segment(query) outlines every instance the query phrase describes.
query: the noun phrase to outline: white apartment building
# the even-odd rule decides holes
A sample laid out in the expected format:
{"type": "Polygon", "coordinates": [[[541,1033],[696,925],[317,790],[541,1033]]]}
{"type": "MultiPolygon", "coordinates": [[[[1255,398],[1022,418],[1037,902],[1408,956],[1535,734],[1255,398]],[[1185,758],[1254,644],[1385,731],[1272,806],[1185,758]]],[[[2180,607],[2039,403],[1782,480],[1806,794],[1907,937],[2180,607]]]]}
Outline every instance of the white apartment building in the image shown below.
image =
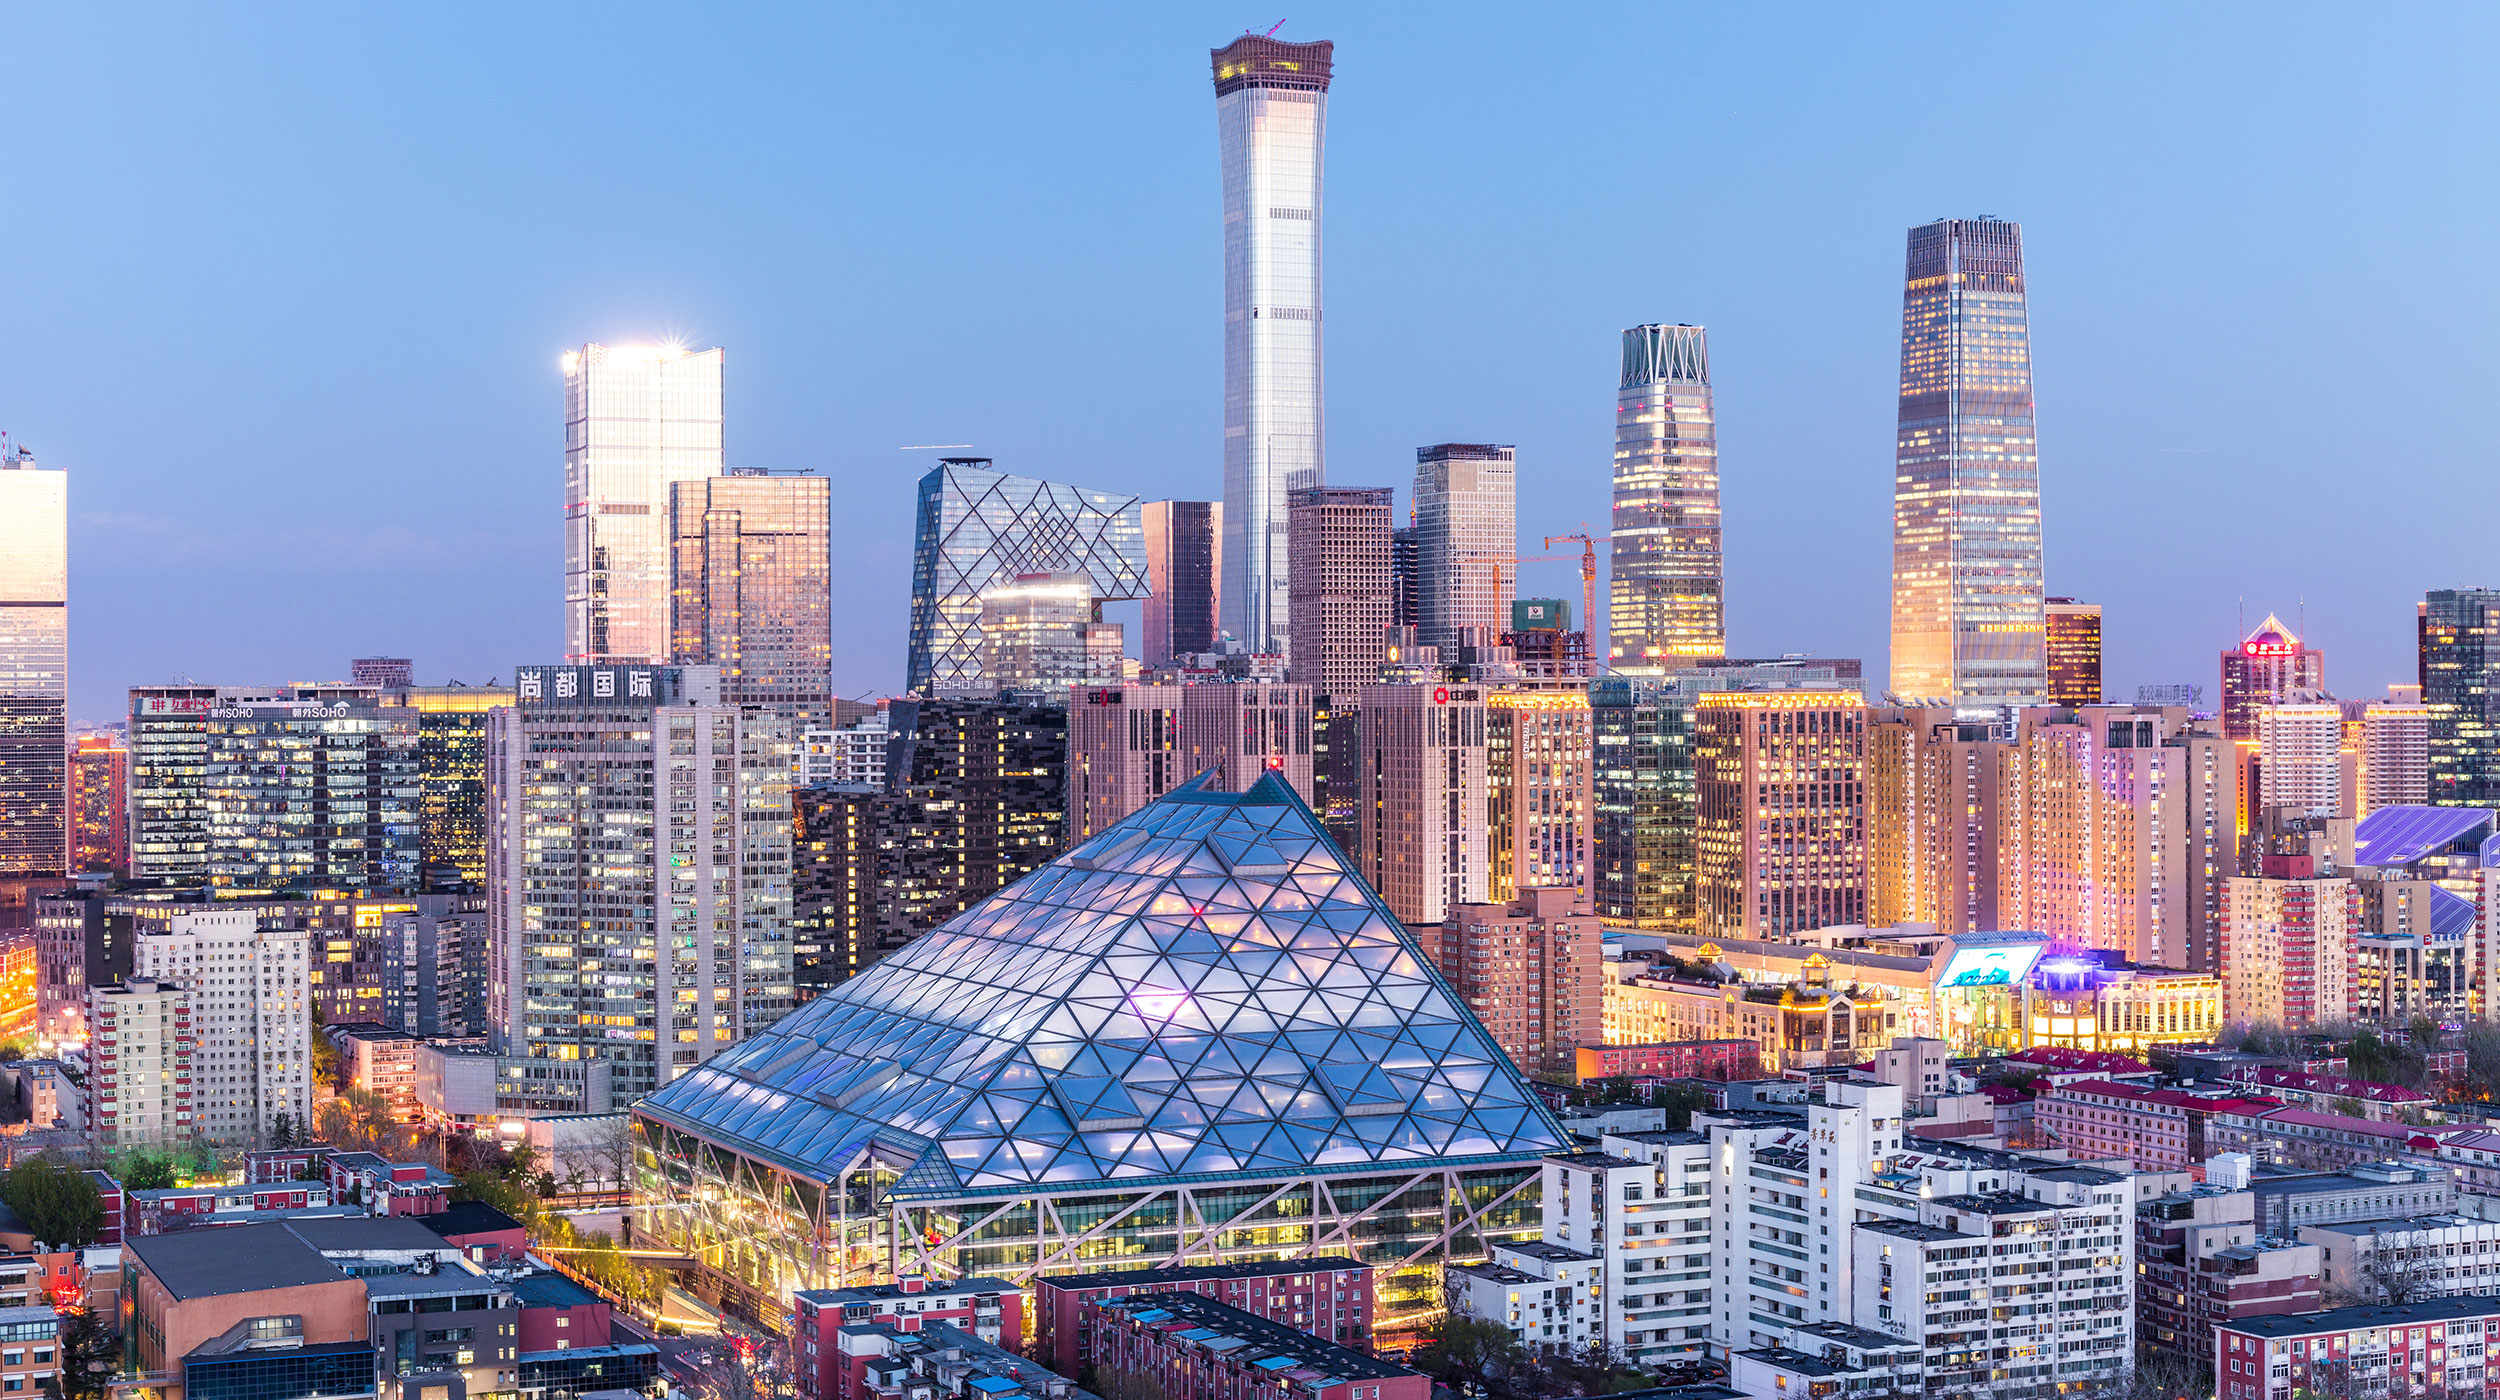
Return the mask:
{"type": "Polygon", "coordinates": [[[2299,1240],[2320,1247],[2321,1283],[2328,1296],[2362,1304],[2385,1301],[2389,1283],[2418,1297],[2456,1295],[2500,1296],[2500,1220],[2454,1215],[2414,1217],[2301,1226],[2299,1240]]]}
{"type": "Polygon", "coordinates": [[[1833,1082],[1802,1113],[1758,1110],[1695,1113],[1692,1125],[1710,1136],[1713,1214],[1713,1347],[1719,1354],[1776,1344],[1788,1329],[1806,1323],[1859,1321],[1852,1317],[1852,1226],[1863,1208],[1858,1193],[1902,1147],[1903,1094],[1897,1085],[1833,1082]]]}
{"type": "Polygon", "coordinates": [[[1871,1220],[1857,1227],[1852,1243],[1854,1324],[1923,1346],[1928,1391],[2003,1397],[2113,1387],[2131,1368],[2135,1343],[2134,1178],[2116,1172],[2042,1162],[1989,1169],[1983,1158],[1958,1162],[1940,1160],[1916,1182],[1903,1179],[1873,1193],[1917,1201],[1916,1218],[1871,1220]],[[1965,1177],[1972,1189],[1947,1193],[1938,1186],[1965,1177]]]}
{"type": "Polygon", "coordinates": [[[1778,1345],[1737,1351],[1730,1357],[1729,1386],[1748,1396],[1798,1400],[1827,1396],[1912,1395],[1921,1392],[1925,1370],[1925,1348],[1901,1338],[1844,1323],[1813,1323],[1789,1329],[1778,1345]]]}
{"type": "Polygon", "coordinates": [[[803,788],[829,786],[882,788],[885,783],[887,744],[891,736],[886,717],[881,714],[853,726],[805,730],[799,743],[797,785],[803,788]]]}
{"type": "Polygon", "coordinates": [[[164,932],[143,932],[134,939],[133,974],[189,989],[195,1040],[193,1054],[194,1130],[214,1143],[264,1143],[282,1114],[298,1133],[309,1126],[312,1104],[309,933],[300,929],[262,928],[251,910],[215,910],[175,915],[164,932]]]}
{"type": "Polygon", "coordinates": [[[1445,1279],[1454,1307],[1467,1317],[1503,1324],[1529,1352],[1580,1353],[1601,1337],[1605,1312],[1602,1271],[1594,1254],[1547,1242],[1530,1241],[1513,1244],[1489,1243],[1486,1263],[1446,1266],[1445,1279]]]}
{"type": "Polygon", "coordinates": [[[2268,705],[2258,710],[2260,805],[2265,808],[2287,808],[2330,817],[2349,816],[2343,785],[2343,719],[2341,706],[2331,702],[2268,705]]]}
{"type": "Polygon", "coordinates": [[[1606,1154],[1641,1163],[1648,1176],[1610,1172],[1613,1189],[1607,1194],[1618,1223],[1606,1232],[1603,1251],[1608,1294],[1607,1339],[1630,1361],[1655,1364],[1707,1352],[1712,1318],[1712,1158],[1709,1138],[1698,1132],[1608,1132],[1600,1142],[1606,1154]]]}
{"type": "Polygon", "coordinates": [[[87,988],[85,1012],[90,1032],[89,1116],[100,1147],[117,1148],[187,1141],[194,1136],[192,1067],[195,1039],[189,993],[174,984],[133,977],[116,986],[87,988]]]}

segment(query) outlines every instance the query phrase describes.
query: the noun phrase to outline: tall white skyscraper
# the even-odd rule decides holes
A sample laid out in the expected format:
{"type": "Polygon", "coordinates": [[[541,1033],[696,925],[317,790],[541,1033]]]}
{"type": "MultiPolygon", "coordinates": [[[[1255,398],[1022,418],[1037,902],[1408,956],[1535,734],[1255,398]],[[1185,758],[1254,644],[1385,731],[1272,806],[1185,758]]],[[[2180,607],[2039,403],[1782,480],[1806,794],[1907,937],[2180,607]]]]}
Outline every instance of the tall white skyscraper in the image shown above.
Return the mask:
{"type": "Polygon", "coordinates": [[[0,876],[60,876],[68,867],[67,607],[66,472],[38,469],[32,455],[0,439],[0,876]]]}
{"type": "Polygon", "coordinates": [[[1446,443],[1418,449],[1412,498],[1415,539],[1417,644],[1442,648],[1444,660],[1454,658],[1462,627],[1487,627],[1498,633],[1509,630],[1511,604],[1516,595],[1516,451],[1508,445],[1446,443]]]}
{"type": "Polygon", "coordinates": [[[592,343],[563,355],[566,414],[566,629],[569,660],[665,663],[670,657],[670,486],[723,474],[723,349],[694,352],[675,346],[608,346],[592,343]]]}
{"type": "Polygon", "coordinates": [[[1279,651],[1286,645],[1288,601],[1287,490],[1325,485],[1320,256],[1325,120],[1333,42],[1296,43],[1248,34],[1212,54],[1223,177],[1226,337],[1225,428],[1220,600],[1222,628],[1254,651],[1279,651]]]}

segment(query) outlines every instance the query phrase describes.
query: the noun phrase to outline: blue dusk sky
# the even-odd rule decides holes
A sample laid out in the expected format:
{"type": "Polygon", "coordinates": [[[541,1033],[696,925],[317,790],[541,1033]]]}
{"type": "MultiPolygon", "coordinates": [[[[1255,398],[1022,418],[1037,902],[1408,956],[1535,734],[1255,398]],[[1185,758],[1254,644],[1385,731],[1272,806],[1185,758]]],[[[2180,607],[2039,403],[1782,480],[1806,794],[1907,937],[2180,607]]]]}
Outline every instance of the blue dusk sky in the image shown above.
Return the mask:
{"type": "MultiPolygon", "coordinates": [[[[1209,48],[1280,15],[1204,7],[16,6],[0,13],[9,78],[0,134],[0,425],[72,476],[74,718],[111,720],[132,683],[336,679],[357,654],[413,655],[421,679],[482,681],[561,653],[561,351],[584,341],[670,337],[727,348],[730,462],[824,471],[835,483],[835,680],[844,694],[885,693],[902,679],[915,443],[971,443],[1007,470],[1156,496],[1220,496],[1221,250],[1209,48]]],[[[2486,7],[2003,7],[1946,24],[1919,7],[1316,5],[1292,9],[1279,37],[1337,41],[1324,218],[1330,480],[1407,487],[1416,445],[1454,439],[1517,444],[1522,539],[1606,522],[1618,331],[1652,319],[1708,326],[1720,419],[1732,650],[1861,656],[1883,674],[1900,277],[1906,228],[1945,215],[1994,214],[2026,228],[2050,589],[2105,604],[2111,693],[2153,680],[2215,685],[2215,654],[2270,609],[2305,624],[2345,696],[2413,678],[2413,605],[2424,588],[2496,582],[2493,398],[2497,10],[2486,7]]],[[[1572,565],[1538,564],[1526,589],[1577,598],[1572,565]]]]}

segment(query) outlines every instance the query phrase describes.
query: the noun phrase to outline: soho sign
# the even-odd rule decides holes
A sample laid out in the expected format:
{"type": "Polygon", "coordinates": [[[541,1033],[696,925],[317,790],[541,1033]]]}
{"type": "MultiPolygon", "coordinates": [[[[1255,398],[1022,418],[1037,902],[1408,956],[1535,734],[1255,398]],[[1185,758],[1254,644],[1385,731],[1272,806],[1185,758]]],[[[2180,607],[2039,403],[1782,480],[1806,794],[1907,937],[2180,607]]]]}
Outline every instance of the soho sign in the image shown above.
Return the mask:
{"type": "Polygon", "coordinates": [[[352,712],[350,707],[343,703],[326,706],[317,703],[221,707],[208,710],[207,717],[217,719],[253,719],[273,716],[300,719],[348,718],[352,712]]]}

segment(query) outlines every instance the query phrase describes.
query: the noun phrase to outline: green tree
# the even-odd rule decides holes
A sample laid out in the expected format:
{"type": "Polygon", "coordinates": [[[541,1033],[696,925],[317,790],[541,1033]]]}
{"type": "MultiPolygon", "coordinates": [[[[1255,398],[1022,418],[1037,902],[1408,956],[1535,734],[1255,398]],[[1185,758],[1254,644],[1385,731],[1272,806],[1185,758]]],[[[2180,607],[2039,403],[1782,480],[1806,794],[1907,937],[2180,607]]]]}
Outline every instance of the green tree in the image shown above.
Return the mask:
{"type": "Polygon", "coordinates": [[[39,1382],[45,1395],[54,1400],[103,1400],[109,1392],[109,1381],[115,1369],[118,1348],[106,1321],[91,1309],[79,1308],[60,1314],[59,1372],[39,1382]]]}
{"type": "Polygon", "coordinates": [[[176,1184],[176,1165],[174,1159],[169,1155],[134,1153],[127,1160],[123,1168],[121,1179],[124,1187],[130,1190],[147,1190],[169,1188],[176,1184]]]}
{"type": "Polygon", "coordinates": [[[292,1116],[281,1111],[273,1120],[269,1134],[270,1144],[273,1149],[288,1149],[295,1145],[296,1134],[292,1116]]]}
{"type": "Polygon", "coordinates": [[[81,1247],[92,1244],[105,1219],[100,1194],[92,1179],[45,1156],[12,1167],[0,1181],[0,1197],[33,1233],[37,1240],[59,1247],[81,1247]]]}

